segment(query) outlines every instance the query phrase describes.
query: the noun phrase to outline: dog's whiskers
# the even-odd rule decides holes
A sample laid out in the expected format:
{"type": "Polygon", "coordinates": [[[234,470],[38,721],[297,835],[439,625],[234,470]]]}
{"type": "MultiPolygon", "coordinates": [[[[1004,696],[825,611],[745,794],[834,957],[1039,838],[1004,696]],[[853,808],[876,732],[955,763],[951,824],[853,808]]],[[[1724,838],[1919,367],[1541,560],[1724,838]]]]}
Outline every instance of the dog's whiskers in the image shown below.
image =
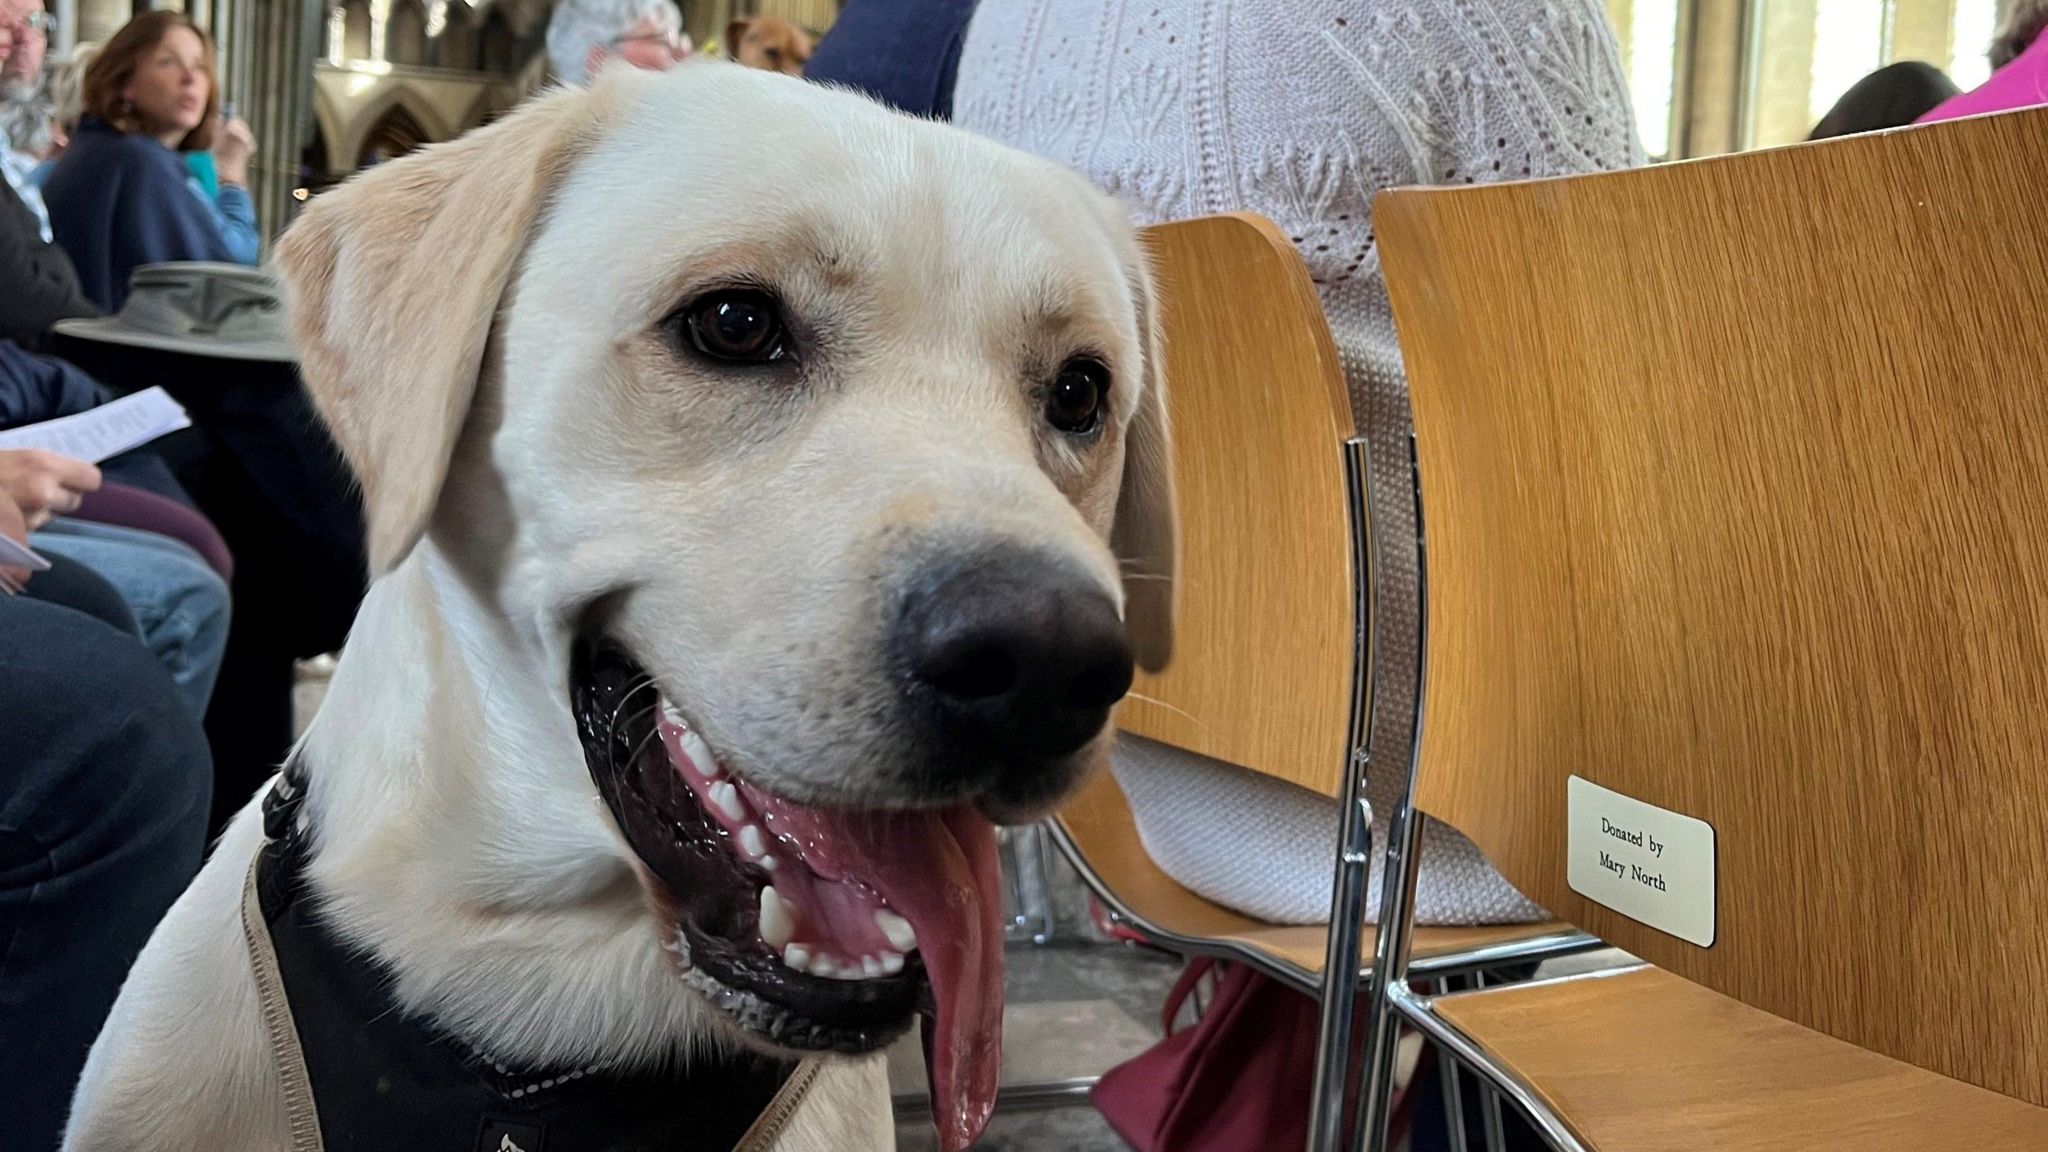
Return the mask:
{"type": "Polygon", "coordinates": [[[659,727],[650,729],[625,757],[625,763],[629,765],[638,759],[649,743],[659,737],[659,727]]]}
{"type": "Polygon", "coordinates": [[[620,722],[620,713],[637,695],[654,686],[654,678],[648,674],[643,674],[622,694],[609,720],[609,724],[615,729],[620,722]]]}
{"type": "Polygon", "coordinates": [[[660,706],[657,702],[620,719],[614,721],[614,731],[621,724],[627,724],[636,723],[658,711],[660,706]]]}
{"type": "Polygon", "coordinates": [[[1214,729],[1192,713],[1159,699],[1137,692],[1133,691],[1126,694],[1126,699],[1135,700],[1160,707],[1184,717],[1206,730],[1213,733],[1214,729]]]}

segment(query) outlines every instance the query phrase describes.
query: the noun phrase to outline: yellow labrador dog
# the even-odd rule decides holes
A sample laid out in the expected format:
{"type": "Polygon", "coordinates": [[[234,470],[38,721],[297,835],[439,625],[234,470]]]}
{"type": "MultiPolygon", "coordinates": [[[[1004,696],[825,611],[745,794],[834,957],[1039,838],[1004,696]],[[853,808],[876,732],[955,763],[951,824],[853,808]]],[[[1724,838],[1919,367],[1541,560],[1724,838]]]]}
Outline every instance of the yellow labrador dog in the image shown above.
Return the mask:
{"type": "Polygon", "coordinates": [[[323,706],[273,797],[243,811],[138,960],[84,1073],[66,1140],[71,1152],[393,1150],[589,1148],[541,1105],[602,1081],[616,1107],[651,1109],[711,1133],[764,1090],[734,1073],[772,1056],[774,1109],[748,1146],[840,1152],[894,1147],[878,1051],[924,1014],[937,1124],[948,1150],[973,1142],[993,1105],[1001,1014],[1000,892],[991,823],[1040,814],[1106,758],[1108,713],[1140,667],[1167,659],[1175,535],[1148,267],[1122,210],[1073,174],[982,140],[781,76],[707,63],[662,76],[609,71],[590,90],[552,93],[476,134],[377,169],[314,202],[278,248],[309,389],[363,483],[375,579],[323,706]],[[412,1097],[444,1089],[481,1106],[445,1124],[412,1097]]]}

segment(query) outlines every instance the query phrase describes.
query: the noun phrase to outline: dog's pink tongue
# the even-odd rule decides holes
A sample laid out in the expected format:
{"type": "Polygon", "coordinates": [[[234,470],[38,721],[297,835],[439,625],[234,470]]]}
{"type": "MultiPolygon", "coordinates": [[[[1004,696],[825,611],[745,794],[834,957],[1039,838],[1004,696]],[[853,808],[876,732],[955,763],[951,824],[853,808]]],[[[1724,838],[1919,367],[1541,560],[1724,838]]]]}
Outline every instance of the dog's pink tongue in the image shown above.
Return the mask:
{"type": "Polygon", "coordinates": [[[769,807],[768,822],[777,833],[795,838],[806,863],[818,872],[855,878],[870,884],[887,904],[912,924],[933,992],[936,1012],[923,1030],[934,1117],[943,1152],[960,1152],[978,1139],[992,1114],[1000,1075],[1003,973],[1000,872],[993,827],[982,815],[964,806],[937,812],[859,812],[804,808],[750,792],[750,798],[769,807]]]}

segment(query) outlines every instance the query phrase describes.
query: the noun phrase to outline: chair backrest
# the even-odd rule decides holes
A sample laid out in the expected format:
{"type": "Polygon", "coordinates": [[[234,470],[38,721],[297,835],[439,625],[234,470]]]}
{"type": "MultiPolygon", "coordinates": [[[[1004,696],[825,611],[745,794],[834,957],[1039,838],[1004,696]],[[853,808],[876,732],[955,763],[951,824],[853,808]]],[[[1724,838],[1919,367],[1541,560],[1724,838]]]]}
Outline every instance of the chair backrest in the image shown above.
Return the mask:
{"type": "Polygon", "coordinates": [[[1615,174],[1518,185],[1383,194],[1375,215],[1413,395],[1427,540],[1429,637],[1416,806],[1462,829],[1518,887],[1556,913],[1665,968],[1784,1017],[1905,1061],[2030,1101],[2048,1103],[2048,863],[2048,290],[2048,110],[1615,174]],[[1709,948],[1648,928],[1573,890],[1571,872],[1619,841],[1567,831],[1574,776],[1710,826],[1719,870],[1709,948]]]}
{"type": "Polygon", "coordinates": [[[1316,292],[1298,255],[1272,223],[1252,215],[1228,215],[1157,226],[1146,233],[1158,278],[1182,537],[1175,656],[1165,673],[1140,677],[1118,720],[1127,731],[1337,796],[1348,754],[1358,620],[1343,445],[1354,434],[1348,392],[1316,292]]]}

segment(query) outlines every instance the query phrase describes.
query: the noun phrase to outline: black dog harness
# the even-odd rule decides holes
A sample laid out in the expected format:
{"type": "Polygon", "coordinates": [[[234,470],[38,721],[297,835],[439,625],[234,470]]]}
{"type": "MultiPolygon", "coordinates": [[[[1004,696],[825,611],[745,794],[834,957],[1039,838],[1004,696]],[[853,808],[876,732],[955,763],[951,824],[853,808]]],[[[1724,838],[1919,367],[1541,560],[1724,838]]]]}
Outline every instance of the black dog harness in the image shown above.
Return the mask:
{"type": "Polygon", "coordinates": [[[243,900],[243,926],[259,988],[271,1053],[284,1091],[294,1152],[754,1152],[770,1148],[808,1089],[817,1065],[809,1060],[795,1068],[741,1056],[692,1061],[688,1067],[621,1075],[598,1068],[517,1070],[479,1056],[426,1020],[400,1010],[390,992],[391,974],[374,956],[341,942],[327,927],[303,878],[308,844],[302,770],[293,762],[275,782],[264,802],[265,844],[252,863],[243,900]]]}

